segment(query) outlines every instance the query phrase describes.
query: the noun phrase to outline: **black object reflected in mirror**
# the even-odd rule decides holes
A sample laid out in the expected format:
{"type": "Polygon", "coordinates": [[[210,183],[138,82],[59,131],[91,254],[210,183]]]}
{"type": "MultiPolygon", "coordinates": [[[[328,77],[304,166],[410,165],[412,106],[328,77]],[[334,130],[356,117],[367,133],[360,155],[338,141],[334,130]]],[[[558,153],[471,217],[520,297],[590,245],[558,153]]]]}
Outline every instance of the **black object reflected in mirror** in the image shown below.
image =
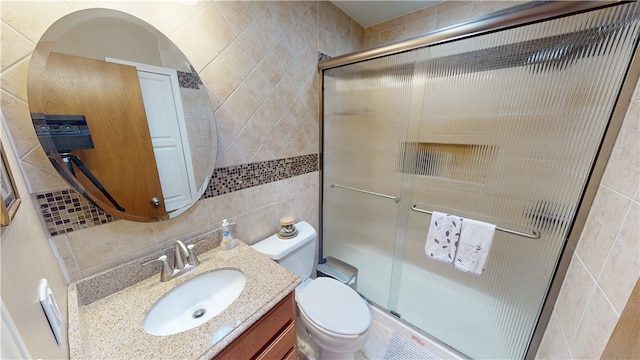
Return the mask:
{"type": "MultiPolygon", "coordinates": [[[[55,159],[51,158],[51,154],[58,154],[62,160],[70,174],[75,176],[74,165],[96,186],[114,206],[119,211],[125,212],[125,210],[111,195],[102,184],[77,156],[70,153],[75,150],[93,149],[94,146],[87,123],[84,115],[48,115],[41,113],[32,113],[31,116],[36,134],[42,146],[54,167],[62,174],[66,177],[70,176],[61,169],[57,169],[60,165],[55,159]]],[[[74,183],[73,179],[67,178],[67,181],[74,183]]]]}

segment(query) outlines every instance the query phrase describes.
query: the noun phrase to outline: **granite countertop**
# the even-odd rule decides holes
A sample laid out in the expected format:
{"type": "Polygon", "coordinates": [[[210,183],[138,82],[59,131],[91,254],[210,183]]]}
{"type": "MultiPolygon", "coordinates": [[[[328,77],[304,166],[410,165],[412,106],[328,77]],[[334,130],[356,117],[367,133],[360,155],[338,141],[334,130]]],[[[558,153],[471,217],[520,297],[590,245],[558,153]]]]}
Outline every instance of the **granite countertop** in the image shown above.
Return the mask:
{"type": "Polygon", "coordinates": [[[166,359],[210,359],[222,350],[293,290],[300,281],[298,277],[242,242],[238,241],[238,246],[230,250],[213,249],[198,256],[201,264],[194,270],[169,281],[161,282],[158,274],[86,305],[82,304],[78,283],[72,283],[68,288],[69,304],[69,327],[70,359],[126,359],[143,358],[166,359]],[[177,334],[166,336],[156,336],[146,333],[143,328],[145,316],[157,301],[173,288],[203,273],[224,268],[238,269],[243,272],[246,278],[245,288],[235,302],[221,313],[200,326],[177,334]],[[225,328],[230,330],[226,336],[220,338],[220,333],[226,332],[225,328]],[[214,336],[221,339],[214,343],[214,336]]]}

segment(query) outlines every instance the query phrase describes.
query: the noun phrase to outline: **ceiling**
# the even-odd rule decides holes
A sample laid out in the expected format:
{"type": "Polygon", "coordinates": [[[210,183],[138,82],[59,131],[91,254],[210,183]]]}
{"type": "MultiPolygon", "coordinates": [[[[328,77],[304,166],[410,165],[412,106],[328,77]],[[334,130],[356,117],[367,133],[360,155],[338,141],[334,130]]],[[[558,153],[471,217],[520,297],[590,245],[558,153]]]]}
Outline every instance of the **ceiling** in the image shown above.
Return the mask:
{"type": "Polygon", "coordinates": [[[428,6],[436,4],[443,0],[421,1],[414,0],[412,1],[343,1],[333,0],[331,2],[341,9],[357,22],[365,28],[372,25],[386,21],[393,18],[416,10],[428,6]]]}

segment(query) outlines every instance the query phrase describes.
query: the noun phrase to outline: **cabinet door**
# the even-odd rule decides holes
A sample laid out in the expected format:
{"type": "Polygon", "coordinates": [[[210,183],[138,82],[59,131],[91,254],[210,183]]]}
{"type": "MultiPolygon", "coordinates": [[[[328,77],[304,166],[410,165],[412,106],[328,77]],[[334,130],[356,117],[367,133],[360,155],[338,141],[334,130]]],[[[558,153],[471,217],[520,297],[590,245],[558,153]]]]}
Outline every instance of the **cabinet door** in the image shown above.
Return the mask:
{"type": "Polygon", "coordinates": [[[264,351],[257,355],[256,359],[260,360],[281,359],[287,359],[292,350],[296,351],[297,335],[295,322],[292,322],[264,351]]]}
{"type": "Polygon", "coordinates": [[[256,359],[285,359],[291,357],[291,352],[296,352],[297,334],[295,324],[295,304],[294,297],[292,292],[240,336],[219,354],[214,359],[219,360],[256,359]]]}

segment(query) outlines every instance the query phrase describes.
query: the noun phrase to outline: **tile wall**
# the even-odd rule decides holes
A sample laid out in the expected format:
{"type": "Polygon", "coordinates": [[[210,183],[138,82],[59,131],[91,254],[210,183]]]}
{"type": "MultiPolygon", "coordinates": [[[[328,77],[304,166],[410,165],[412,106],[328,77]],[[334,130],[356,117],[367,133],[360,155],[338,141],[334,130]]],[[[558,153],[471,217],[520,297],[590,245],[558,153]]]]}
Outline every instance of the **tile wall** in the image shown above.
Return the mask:
{"type": "MultiPolygon", "coordinates": [[[[599,188],[591,211],[566,276],[557,302],[537,355],[541,359],[596,359],[600,357],[636,283],[640,276],[640,150],[640,86],[637,86],[615,146],[599,188]]],[[[376,25],[365,28],[365,48],[399,40],[472,19],[493,11],[520,4],[525,1],[447,1],[376,25]]]]}
{"type": "MultiPolygon", "coordinates": [[[[57,175],[39,167],[40,161],[32,155],[35,139],[29,126],[22,126],[27,120],[26,77],[30,56],[40,36],[53,21],[84,6],[103,6],[125,11],[148,22],[169,36],[187,56],[201,74],[216,111],[220,144],[218,168],[317,153],[317,103],[315,63],[317,50],[333,56],[361,49],[361,38],[367,47],[402,39],[456,23],[499,9],[521,3],[517,1],[449,1],[363,29],[329,2],[228,2],[200,3],[193,7],[172,3],[118,2],[93,3],[51,2],[18,2],[2,1],[1,105],[28,184],[33,189],[45,184],[49,192],[68,189],[57,175]],[[282,125],[295,120],[295,129],[307,129],[306,136],[284,146],[270,142],[260,115],[282,125]],[[301,43],[294,40],[301,29],[309,30],[301,43]],[[261,84],[269,90],[253,95],[256,84],[261,84]],[[263,78],[261,74],[268,69],[275,70],[274,77],[263,78]]],[[[599,358],[640,273],[640,240],[637,234],[640,216],[640,90],[636,89],[632,102],[565,281],[538,354],[538,358],[599,358]]],[[[54,242],[71,280],[92,274],[165,246],[172,240],[210,229],[224,217],[234,218],[238,226],[238,238],[257,239],[273,231],[274,221],[283,214],[293,214],[317,226],[318,172],[311,173],[273,182],[199,201],[189,212],[174,220],[153,224],[120,221],[55,237],[54,242]]],[[[279,127],[267,121],[272,131],[279,127]]]]}
{"type": "Polygon", "coordinates": [[[636,88],[619,135],[599,187],[590,213],[572,259],[537,357],[543,359],[591,359],[600,358],[640,275],[640,151],[640,84],[636,88]]]}
{"type": "Polygon", "coordinates": [[[513,1],[509,0],[501,1],[486,1],[445,1],[433,6],[429,6],[399,17],[377,24],[365,28],[364,46],[367,48],[413,37],[446,27],[482,17],[486,14],[523,3],[528,1],[513,1]]]}
{"type": "Polygon", "coordinates": [[[318,226],[318,164],[319,138],[317,76],[318,52],[333,56],[362,49],[363,28],[329,2],[277,1],[229,1],[199,2],[191,6],[173,2],[144,2],[128,1],[76,2],[2,1],[2,108],[27,183],[36,203],[60,210],[54,216],[68,216],[59,223],[48,227],[52,244],[59,255],[69,280],[73,281],[166,247],[176,238],[188,238],[217,228],[224,217],[236,223],[239,238],[248,242],[256,241],[276,231],[278,218],[287,214],[318,226]],[[83,207],[39,151],[37,140],[31,127],[27,101],[26,80],[31,54],[40,37],[54,21],[74,11],[90,7],[103,7],[126,12],[151,24],[172,40],[189,59],[207,89],[216,116],[218,143],[216,179],[226,183],[224,191],[211,191],[190,210],[174,219],[159,223],[136,223],[115,219],[83,207]],[[288,174],[259,172],[274,165],[288,174]],[[67,206],[74,209],[72,216],[80,215],[81,219],[70,220],[67,206]],[[236,180],[228,175],[240,170],[244,177],[236,180]],[[290,170],[291,163],[302,163],[306,165],[290,170]]]}

